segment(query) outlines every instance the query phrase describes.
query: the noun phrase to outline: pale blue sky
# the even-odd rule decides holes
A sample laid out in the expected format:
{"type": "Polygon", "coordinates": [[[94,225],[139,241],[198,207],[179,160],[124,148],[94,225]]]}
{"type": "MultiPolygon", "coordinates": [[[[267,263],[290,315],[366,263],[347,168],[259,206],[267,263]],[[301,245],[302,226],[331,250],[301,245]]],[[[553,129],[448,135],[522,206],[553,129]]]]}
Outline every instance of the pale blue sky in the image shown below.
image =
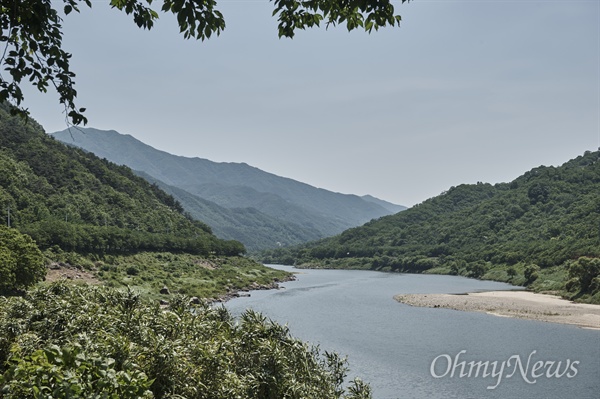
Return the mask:
{"type": "MultiPolygon", "coordinates": [[[[205,42],[183,40],[173,18],[162,14],[153,31],[140,31],[127,16],[109,8],[107,2],[94,1],[94,8],[65,18],[65,48],[73,53],[72,68],[77,74],[78,105],[88,109],[89,126],[129,134],[154,147],[179,155],[200,157],[221,162],[244,162],[270,172],[338,192],[373,195],[403,205],[413,205],[460,183],[509,181],[535,166],[560,164],[600,145],[600,1],[419,0],[395,7],[404,19],[400,27],[371,33],[345,31],[344,27],[300,31],[293,40],[277,38],[276,21],[271,15],[273,5],[267,1],[227,1],[217,2],[228,23],[224,33],[205,42]]],[[[28,90],[27,107],[48,132],[66,128],[55,94],[38,95],[28,90]]]]}

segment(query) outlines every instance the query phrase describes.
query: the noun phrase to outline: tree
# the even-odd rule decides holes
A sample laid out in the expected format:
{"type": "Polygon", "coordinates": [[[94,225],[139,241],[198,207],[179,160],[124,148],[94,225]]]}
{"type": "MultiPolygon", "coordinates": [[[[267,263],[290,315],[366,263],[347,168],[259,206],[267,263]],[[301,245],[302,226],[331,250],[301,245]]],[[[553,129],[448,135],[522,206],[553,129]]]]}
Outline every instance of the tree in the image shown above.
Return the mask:
{"type": "Polygon", "coordinates": [[[536,183],[528,189],[528,196],[532,205],[539,203],[546,203],[549,194],[548,187],[540,183],[536,183]]]}
{"type": "Polygon", "coordinates": [[[517,272],[514,266],[510,266],[507,270],[507,274],[509,278],[509,282],[510,281],[517,275],[517,272]]]}
{"type": "Polygon", "coordinates": [[[27,288],[42,280],[45,276],[46,268],[43,262],[43,256],[33,240],[29,236],[21,234],[17,230],[5,227],[0,227],[0,291],[11,291],[27,288]]]}
{"type": "MultiPolygon", "coordinates": [[[[52,0],[0,0],[0,42],[5,43],[0,58],[0,63],[11,77],[0,74],[0,103],[7,101],[14,105],[13,112],[27,118],[29,112],[20,106],[24,98],[21,86],[23,79],[28,79],[40,92],[47,92],[49,86],[53,86],[59,96],[59,102],[64,105],[68,119],[75,125],[88,123],[84,114],[86,108],[77,108],[75,104],[76,93],[74,80],[75,74],[70,69],[71,54],[62,49],[62,17],[52,0]]],[[[349,31],[362,27],[367,33],[388,25],[399,25],[401,17],[395,14],[391,0],[273,0],[275,8],[273,13],[279,20],[278,31],[279,37],[293,37],[296,30],[319,26],[323,21],[327,26],[345,23],[349,31]]],[[[180,31],[186,39],[193,38],[204,40],[209,38],[214,34],[219,35],[225,27],[225,21],[221,12],[216,10],[216,0],[163,0],[161,10],[176,15],[180,31]]],[[[151,29],[160,15],[151,7],[152,0],[110,0],[110,6],[133,16],[134,24],[141,28],[151,29]]],[[[91,8],[92,0],[63,0],[63,14],[68,15],[74,11],[78,12],[81,3],[91,8]]],[[[400,0],[404,3],[411,0],[400,0]]]]}
{"type": "Polygon", "coordinates": [[[581,293],[589,293],[593,295],[600,290],[600,258],[581,257],[571,263],[568,269],[568,274],[570,279],[570,288],[578,287],[581,293]]]}
{"type": "Polygon", "coordinates": [[[538,273],[540,269],[539,266],[538,266],[534,264],[530,264],[525,267],[524,272],[524,276],[526,280],[526,285],[530,285],[532,283],[539,277],[538,273]]]}

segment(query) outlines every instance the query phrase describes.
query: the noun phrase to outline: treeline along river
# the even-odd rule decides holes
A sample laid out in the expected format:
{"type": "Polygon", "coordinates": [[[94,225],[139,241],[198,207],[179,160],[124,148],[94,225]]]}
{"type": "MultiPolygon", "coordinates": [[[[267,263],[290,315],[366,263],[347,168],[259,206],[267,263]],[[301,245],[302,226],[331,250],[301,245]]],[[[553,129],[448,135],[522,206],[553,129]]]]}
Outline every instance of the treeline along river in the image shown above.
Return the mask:
{"type": "Polygon", "coordinates": [[[225,304],[236,315],[250,307],[277,322],[289,325],[292,335],[320,346],[322,350],[334,351],[348,356],[351,378],[358,376],[372,385],[374,399],[422,398],[600,398],[600,331],[550,323],[499,317],[491,315],[443,309],[413,307],[395,302],[393,295],[407,293],[455,293],[515,289],[507,284],[469,279],[461,277],[336,270],[299,270],[284,266],[274,267],[299,273],[296,281],[284,283],[281,290],[251,292],[251,297],[236,298],[225,304]]]}

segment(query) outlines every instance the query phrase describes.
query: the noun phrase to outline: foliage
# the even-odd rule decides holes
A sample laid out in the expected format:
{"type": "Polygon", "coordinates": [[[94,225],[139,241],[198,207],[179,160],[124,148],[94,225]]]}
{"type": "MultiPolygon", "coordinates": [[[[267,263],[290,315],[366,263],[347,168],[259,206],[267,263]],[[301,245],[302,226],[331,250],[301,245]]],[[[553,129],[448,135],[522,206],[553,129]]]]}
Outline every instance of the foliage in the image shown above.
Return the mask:
{"type": "MultiPolygon", "coordinates": [[[[415,272],[435,271],[480,278],[495,278],[536,287],[544,287],[545,269],[566,268],[569,263],[583,257],[600,258],[600,171],[599,152],[588,152],[558,167],[537,167],[509,183],[461,185],[400,213],[371,221],[363,226],[347,230],[340,235],[304,245],[263,252],[261,260],[267,263],[291,263],[334,268],[358,267],[380,270],[415,272]]],[[[588,278],[574,271],[587,291],[588,278]]],[[[565,290],[566,273],[561,273],[560,289],[565,290]]],[[[583,271],[590,269],[592,264],[584,261],[583,271]]],[[[579,298],[593,300],[593,296],[579,298]]]]}
{"type": "Polygon", "coordinates": [[[0,292],[25,289],[42,280],[45,276],[46,270],[42,254],[33,241],[29,236],[21,234],[16,230],[2,226],[0,226],[0,292]]]}
{"type": "Polygon", "coordinates": [[[12,365],[0,379],[0,383],[5,382],[4,390],[6,398],[39,398],[66,399],[75,397],[120,399],[121,398],[152,398],[153,396],[149,389],[152,382],[144,373],[128,364],[124,365],[123,370],[114,370],[114,359],[101,357],[94,353],[90,354],[83,351],[80,344],[66,346],[62,348],[56,345],[49,345],[37,350],[31,354],[21,357],[16,353],[11,359],[12,365]]]}
{"type": "Polygon", "coordinates": [[[11,117],[0,104],[0,144],[5,151],[0,151],[0,209],[10,211],[11,235],[24,238],[18,231],[27,233],[37,242],[10,239],[37,254],[36,268],[30,267],[24,255],[16,258],[16,247],[7,252],[0,244],[0,289],[23,289],[44,278],[45,269],[40,252],[35,245],[40,246],[48,260],[94,271],[103,282],[118,287],[137,287],[147,296],[158,300],[160,289],[166,285],[175,293],[183,293],[200,297],[218,297],[255,284],[268,285],[275,279],[286,279],[287,273],[276,271],[237,256],[246,250],[240,242],[217,239],[208,226],[183,214],[181,205],[171,196],[132,173],[130,169],[116,165],[78,149],[68,147],[47,136],[33,121],[25,125],[18,117],[11,117]]]}
{"type": "MultiPolygon", "coordinates": [[[[62,34],[61,19],[58,13],[49,0],[27,1],[1,0],[0,5],[0,27],[1,31],[0,40],[5,45],[0,62],[10,76],[9,80],[0,75],[0,103],[10,101],[19,107],[24,98],[21,88],[22,79],[28,80],[40,91],[45,93],[51,84],[59,95],[59,102],[64,105],[70,119],[76,124],[88,122],[82,114],[86,109],[77,109],[74,102],[77,93],[74,87],[73,79],[75,75],[70,69],[69,59],[71,55],[62,49],[62,34]]],[[[66,0],[65,12],[77,9],[75,0],[66,0]]],[[[28,115],[27,111],[21,108],[12,108],[11,112],[28,115]]],[[[85,0],[87,4],[91,6],[90,0],[85,0]]]]}
{"type": "Polygon", "coordinates": [[[536,265],[529,265],[525,267],[524,272],[524,277],[528,285],[534,282],[539,276],[538,272],[539,272],[540,268],[536,265]]]}
{"type": "MultiPolygon", "coordinates": [[[[279,36],[293,37],[296,30],[319,26],[321,21],[326,21],[327,26],[345,23],[349,31],[359,28],[359,27],[370,33],[373,28],[378,29],[387,25],[394,26],[399,24],[402,18],[398,15],[394,15],[394,8],[390,1],[354,1],[324,0],[274,0],[275,8],[273,15],[278,15],[279,25],[279,36]]],[[[410,0],[402,0],[403,4],[410,0]]]]}
{"type": "MultiPolygon", "coordinates": [[[[28,117],[28,111],[19,106],[24,98],[21,87],[23,80],[27,80],[41,92],[47,92],[49,86],[53,86],[59,96],[59,102],[64,105],[66,114],[73,124],[86,124],[85,108],[77,108],[75,104],[76,93],[74,80],[75,74],[70,68],[71,55],[63,49],[62,18],[58,7],[49,0],[32,0],[28,1],[0,0],[0,42],[4,43],[4,50],[0,58],[0,63],[11,77],[0,76],[0,104],[9,101],[16,107],[10,111],[28,117]]],[[[338,0],[274,0],[275,9],[272,15],[277,15],[279,37],[293,37],[296,30],[314,27],[325,21],[327,26],[345,23],[349,31],[360,27],[368,32],[389,25],[394,26],[400,23],[400,16],[394,14],[394,7],[389,0],[344,1],[338,0]]],[[[219,35],[225,27],[225,21],[221,12],[216,9],[216,0],[163,0],[161,11],[176,15],[180,30],[185,38],[208,39],[214,34],[219,35]]],[[[110,5],[132,16],[135,24],[140,28],[151,29],[160,15],[151,7],[152,0],[110,0],[110,5]]],[[[64,0],[62,10],[66,16],[74,11],[79,12],[79,6],[83,4],[91,8],[91,0],[64,0]]]]}
{"type": "Polygon", "coordinates": [[[183,214],[181,205],[171,196],[137,176],[128,167],[118,166],[84,151],[66,146],[47,136],[35,122],[25,124],[17,117],[10,117],[7,106],[0,104],[0,173],[0,208],[4,212],[10,210],[11,225],[31,236],[43,250],[56,245],[67,251],[104,254],[109,253],[133,253],[141,251],[170,251],[198,254],[237,255],[246,251],[240,242],[221,240],[214,236],[208,226],[183,214]]]}
{"type": "Polygon", "coordinates": [[[576,297],[587,295],[594,296],[600,294],[600,258],[579,257],[576,261],[571,262],[568,268],[568,275],[570,280],[567,284],[567,290],[576,292],[576,297]]]}
{"type": "Polygon", "coordinates": [[[105,398],[204,398],[209,399],[252,398],[260,399],[279,398],[370,398],[369,387],[357,380],[346,391],[342,386],[347,370],[343,359],[291,337],[288,328],[275,323],[252,311],[246,311],[237,323],[224,308],[189,304],[188,298],[180,297],[166,309],[148,303],[132,291],[122,292],[111,289],[84,287],[58,283],[33,290],[26,297],[0,298],[0,390],[3,398],[64,398],[68,397],[105,398]]]}

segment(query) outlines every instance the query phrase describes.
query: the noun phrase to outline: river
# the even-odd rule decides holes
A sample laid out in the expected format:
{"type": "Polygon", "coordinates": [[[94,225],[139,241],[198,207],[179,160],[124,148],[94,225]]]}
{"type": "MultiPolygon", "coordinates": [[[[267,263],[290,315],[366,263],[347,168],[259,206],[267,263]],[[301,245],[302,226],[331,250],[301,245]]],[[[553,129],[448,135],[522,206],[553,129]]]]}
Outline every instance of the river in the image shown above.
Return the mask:
{"type": "Polygon", "coordinates": [[[508,284],[470,279],[454,276],[423,275],[341,270],[299,270],[284,266],[271,266],[299,273],[296,281],[284,283],[281,290],[253,291],[250,297],[235,298],[225,304],[232,313],[239,314],[247,308],[251,308],[282,324],[288,324],[293,336],[320,346],[322,350],[335,351],[348,357],[351,378],[357,376],[371,384],[374,399],[421,398],[595,398],[600,398],[600,331],[549,323],[500,317],[484,314],[441,309],[412,307],[396,302],[392,296],[403,293],[456,293],[516,289],[508,284]]]}

